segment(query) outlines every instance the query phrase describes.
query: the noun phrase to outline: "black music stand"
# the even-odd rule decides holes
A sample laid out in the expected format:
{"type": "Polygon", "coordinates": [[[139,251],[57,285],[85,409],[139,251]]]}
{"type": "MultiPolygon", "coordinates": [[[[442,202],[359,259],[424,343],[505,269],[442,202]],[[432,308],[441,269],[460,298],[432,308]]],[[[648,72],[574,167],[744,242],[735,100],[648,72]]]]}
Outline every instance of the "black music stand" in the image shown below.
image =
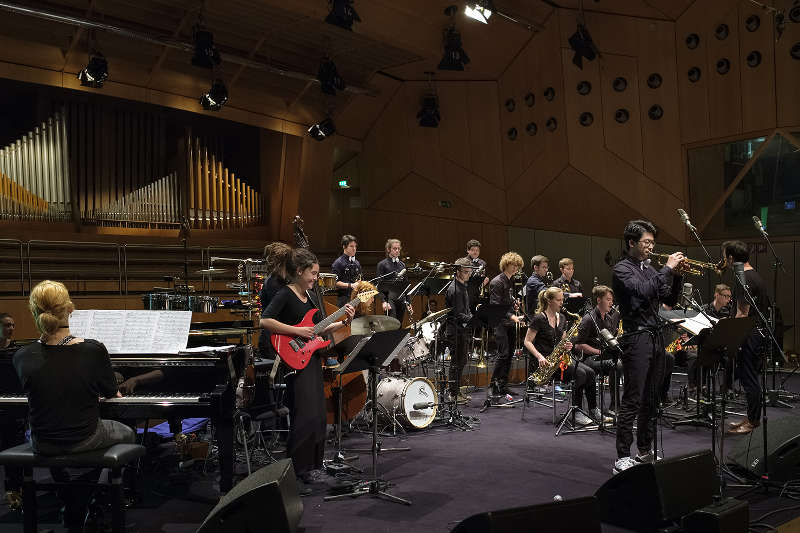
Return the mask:
{"type": "MultiPolygon", "coordinates": [[[[378,416],[377,399],[377,379],[379,368],[385,368],[393,360],[410,335],[406,330],[389,331],[373,333],[364,344],[359,342],[358,346],[345,360],[340,366],[340,372],[352,372],[367,369],[369,373],[369,388],[372,416],[372,479],[360,482],[348,493],[326,496],[323,501],[330,501],[350,497],[357,497],[368,494],[377,497],[382,497],[393,502],[411,505],[411,501],[398,497],[386,492],[389,483],[379,478],[377,471],[377,458],[379,451],[390,451],[390,449],[380,449],[377,437],[377,420],[378,416]]],[[[406,451],[400,449],[394,451],[406,451]]]]}
{"type": "MultiPolygon", "coordinates": [[[[509,310],[509,305],[503,304],[486,304],[478,306],[468,326],[476,329],[480,327],[488,329],[493,327],[499,324],[509,310]]],[[[489,372],[489,366],[487,362],[485,374],[487,379],[486,385],[487,389],[486,398],[480,412],[483,413],[490,407],[499,408],[506,408],[513,407],[517,401],[505,403],[492,403],[493,397],[491,394],[491,386],[489,372]]]]}

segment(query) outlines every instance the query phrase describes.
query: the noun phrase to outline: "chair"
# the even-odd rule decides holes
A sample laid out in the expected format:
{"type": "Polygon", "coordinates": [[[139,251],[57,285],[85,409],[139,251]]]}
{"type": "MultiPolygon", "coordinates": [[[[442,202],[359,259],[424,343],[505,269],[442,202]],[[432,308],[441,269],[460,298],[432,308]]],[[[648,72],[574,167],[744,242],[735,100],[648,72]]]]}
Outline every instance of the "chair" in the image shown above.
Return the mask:
{"type": "Polygon", "coordinates": [[[0,451],[0,465],[19,467],[23,469],[23,484],[22,488],[24,533],[37,533],[37,509],[36,494],[37,490],[81,486],[97,486],[98,483],[61,482],[47,483],[39,483],[34,480],[33,473],[34,468],[110,468],[109,480],[111,489],[112,523],[114,533],[125,533],[125,518],[122,477],[122,468],[144,455],[147,449],[143,446],[134,444],[116,444],[108,448],[73,454],[50,456],[34,454],[30,442],[0,451]]]}

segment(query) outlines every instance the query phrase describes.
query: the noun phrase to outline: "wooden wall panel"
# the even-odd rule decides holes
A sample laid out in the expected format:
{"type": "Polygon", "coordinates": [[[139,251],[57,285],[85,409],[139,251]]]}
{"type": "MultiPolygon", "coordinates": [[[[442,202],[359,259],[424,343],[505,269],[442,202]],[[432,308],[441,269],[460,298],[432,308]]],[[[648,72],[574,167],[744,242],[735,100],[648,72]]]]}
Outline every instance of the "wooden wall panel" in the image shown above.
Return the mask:
{"type": "MultiPolygon", "coordinates": [[[[468,95],[469,91],[469,84],[451,82],[437,84],[436,91],[438,95],[440,112],[443,118],[438,128],[439,134],[439,147],[441,156],[469,169],[473,168],[472,161],[470,116],[484,106],[489,107],[486,103],[477,108],[473,108],[470,104],[468,95]]],[[[491,110],[496,117],[496,104],[491,110]]],[[[477,146],[475,152],[480,152],[483,147],[477,146]]],[[[495,131],[492,137],[496,140],[497,136],[495,131]]],[[[480,153],[475,153],[479,157],[483,157],[480,153]]]]}
{"type": "Polygon", "coordinates": [[[559,128],[566,128],[569,141],[569,154],[570,164],[585,174],[591,176],[598,173],[603,173],[602,167],[603,155],[605,151],[604,144],[602,120],[602,93],[600,75],[600,65],[598,61],[584,62],[582,71],[572,63],[572,51],[568,49],[562,49],[562,61],[564,76],[566,120],[564,124],[559,124],[559,128]],[[586,96],[578,94],[576,88],[580,82],[585,80],[591,83],[593,90],[586,96]],[[584,112],[590,112],[594,117],[594,122],[589,126],[582,126],[579,122],[579,116],[584,112]]]}
{"type": "Polygon", "coordinates": [[[678,87],[680,100],[681,138],[682,142],[686,143],[708,138],[710,133],[708,91],[710,73],[708,71],[708,41],[711,36],[707,22],[707,7],[699,5],[703,2],[695,2],[677,22],[675,39],[678,87]],[[691,34],[697,34],[699,38],[699,45],[694,49],[689,49],[686,45],[686,38],[691,34]],[[692,67],[700,68],[701,76],[697,82],[690,82],[687,74],[692,67]]]}
{"type": "Polygon", "coordinates": [[[301,171],[302,159],[303,139],[291,136],[285,136],[286,141],[283,170],[283,180],[284,186],[280,220],[279,225],[278,239],[290,243],[294,242],[291,220],[298,212],[300,205],[300,192],[302,181],[301,171]]]}
{"type": "Polygon", "coordinates": [[[739,52],[741,77],[742,128],[744,132],[776,127],[775,78],[772,74],[775,68],[774,45],[774,26],[771,22],[771,17],[760,8],[749,2],[739,2],[739,52]],[[752,15],[760,17],[761,23],[757,31],[751,32],[745,28],[745,21],[752,15]],[[753,51],[758,51],[762,56],[761,64],[756,67],[750,67],[747,63],[747,56],[753,51]]]}
{"type": "Polygon", "coordinates": [[[498,84],[494,82],[468,82],[467,89],[469,146],[468,148],[472,171],[498,187],[504,187],[503,173],[504,164],[502,155],[500,118],[498,108],[498,84]]]}
{"type": "Polygon", "coordinates": [[[408,131],[409,147],[411,158],[411,170],[432,180],[436,180],[442,173],[442,157],[440,149],[440,129],[419,126],[416,114],[420,108],[423,96],[430,91],[426,83],[418,82],[409,82],[404,85],[402,93],[405,105],[404,116],[408,131]]]}
{"type": "MultiPolygon", "coordinates": [[[[499,259],[503,253],[511,250],[507,226],[496,225],[492,224],[482,224],[482,233],[479,239],[482,245],[481,250],[481,257],[487,261],[487,275],[491,276],[499,273],[499,259]]],[[[462,244],[465,248],[466,241],[462,244]]]]}
{"type": "Polygon", "coordinates": [[[506,204],[504,191],[496,187],[452,161],[444,160],[442,164],[444,172],[434,181],[455,196],[468,202],[474,207],[488,214],[493,222],[505,223],[506,204]]]}
{"type": "MultiPolygon", "coordinates": [[[[586,12],[585,16],[586,26],[595,44],[602,53],[635,56],[638,48],[638,35],[635,18],[604,13],[586,12]]],[[[577,11],[563,9],[559,11],[560,31],[560,44],[562,48],[569,48],[568,38],[577,31],[577,11]]]]}
{"type": "Polygon", "coordinates": [[[524,133],[523,112],[520,107],[524,105],[521,100],[527,92],[525,84],[525,62],[514,60],[500,79],[498,83],[500,126],[505,184],[509,185],[521,175],[525,168],[524,163],[524,155],[525,143],[522,137],[524,133]],[[514,141],[509,138],[508,133],[511,128],[516,128],[517,136],[514,141]],[[514,100],[514,110],[509,112],[505,103],[510,99],[514,100]]]}
{"type": "Polygon", "coordinates": [[[713,18],[707,18],[706,24],[709,28],[708,49],[708,63],[706,69],[709,80],[708,86],[709,94],[709,133],[712,138],[735,134],[742,131],[740,69],[738,8],[736,4],[730,2],[725,9],[715,13],[713,18]],[[724,39],[717,39],[713,33],[716,27],[722,24],[728,25],[730,35],[724,39]],[[730,62],[730,71],[725,75],[717,73],[717,62],[726,59],[730,62]]]}
{"type": "Polygon", "coordinates": [[[396,93],[402,86],[402,82],[394,78],[381,73],[377,73],[370,78],[368,85],[378,94],[376,96],[364,95],[354,95],[334,114],[338,134],[361,140],[366,137],[385,108],[396,93]]]}
{"type": "Polygon", "coordinates": [[[673,194],[682,195],[685,189],[681,162],[680,131],[680,117],[675,58],[675,24],[671,23],[640,20],[637,24],[639,33],[639,95],[642,136],[643,170],[645,174],[652,178],[673,194]],[[660,105],[664,111],[664,116],[658,121],[650,120],[646,112],[654,105],[660,105]],[[651,73],[658,73],[662,78],[662,84],[656,88],[649,87],[647,81],[651,73]]]}
{"type": "MultiPolygon", "coordinates": [[[[775,44],[775,70],[778,126],[800,125],[800,98],[798,98],[798,87],[800,87],[800,61],[793,59],[790,54],[791,48],[800,41],[800,24],[787,22],[783,35],[775,44]]],[[[792,0],[775,0],[775,7],[784,10],[787,14],[792,5],[792,0]]],[[[762,17],[762,24],[767,17],[762,17]]]]}
{"type": "Polygon", "coordinates": [[[594,118],[602,129],[607,148],[628,162],[638,170],[643,172],[642,139],[642,132],[639,111],[639,76],[637,69],[637,58],[626,56],[604,54],[600,69],[600,86],[593,86],[593,92],[597,90],[601,98],[602,112],[594,118]],[[620,123],[615,120],[615,112],[619,109],[626,109],[631,117],[626,123],[620,123]],[[627,88],[623,91],[618,91],[613,88],[613,81],[619,77],[624,78],[628,84],[627,88]]]}
{"type": "Polygon", "coordinates": [[[285,164],[284,157],[285,136],[266,130],[260,130],[260,148],[259,152],[260,158],[259,171],[260,177],[259,182],[261,191],[265,193],[268,230],[269,239],[279,239],[280,221],[283,213],[282,208],[283,191],[284,187],[283,170],[285,164]]]}
{"type": "MultiPolygon", "coordinates": [[[[517,181],[507,188],[506,194],[509,223],[520,226],[536,227],[537,221],[526,209],[538,196],[564,169],[567,165],[567,143],[565,134],[551,133],[546,131],[541,133],[547,140],[562,141],[560,146],[553,151],[544,152],[541,157],[530,166],[517,181]]],[[[544,212],[538,216],[548,216],[544,212]]]]}
{"type": "Polygon", "coordinates": [[[332,192],[333,155],[334,143],[319,142],[306,136],[303,140],[300,173],[300,202],[297,209],[306,222],[306,230],[308,234],[319,247],[323,247],[326,243],[335,242],[339,236],[330,234],[327,214],[329,209],[332,192]]]}

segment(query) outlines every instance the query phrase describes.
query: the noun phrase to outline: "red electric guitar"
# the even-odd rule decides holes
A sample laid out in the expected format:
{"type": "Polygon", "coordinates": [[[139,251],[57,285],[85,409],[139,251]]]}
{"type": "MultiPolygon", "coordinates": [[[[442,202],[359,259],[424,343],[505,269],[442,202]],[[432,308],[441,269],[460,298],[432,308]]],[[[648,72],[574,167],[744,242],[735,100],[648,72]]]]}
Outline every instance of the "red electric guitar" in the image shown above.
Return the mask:
{"type": "MultiPolygon", "coordinates": [[[[331,324],[340,319],[345,313],[346,308],[342,307],[315,325],[312,318],[318,309],[312,309],[307,312],[301,322],[293,326],[298,327],[313,327],[314,337],[307,339],[278,334],[271,334],[271,341],[281,360],[293,369],[300,370],[306,367],[316,351],[329,345],[331,341],[319,335],[331,324]]],[[[348,304],[355,307],[361,302],[366,302],[379,293],[376,289],[361,292],[348,304]]]]}

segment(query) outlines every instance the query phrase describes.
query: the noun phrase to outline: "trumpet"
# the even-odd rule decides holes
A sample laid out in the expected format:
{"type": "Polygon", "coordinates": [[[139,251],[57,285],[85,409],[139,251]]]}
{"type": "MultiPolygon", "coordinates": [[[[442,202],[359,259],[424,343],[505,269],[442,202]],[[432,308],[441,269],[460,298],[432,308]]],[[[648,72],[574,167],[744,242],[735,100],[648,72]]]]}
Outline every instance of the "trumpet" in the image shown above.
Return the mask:
{"type": "MultiPolygon", "coordinates": [[[[684,274],[688,274],[696,276],[703,276],[706,270],[712,271],[721,276],[724,271],[726,262],[724,258],[716,263],[703,262],[685,257],[679,264],[676,270],[680,273],[684,274]]],[[[670,254],[653,253],[649,256],[656,259],[660,264],[666,264],[670,254]]]]}

